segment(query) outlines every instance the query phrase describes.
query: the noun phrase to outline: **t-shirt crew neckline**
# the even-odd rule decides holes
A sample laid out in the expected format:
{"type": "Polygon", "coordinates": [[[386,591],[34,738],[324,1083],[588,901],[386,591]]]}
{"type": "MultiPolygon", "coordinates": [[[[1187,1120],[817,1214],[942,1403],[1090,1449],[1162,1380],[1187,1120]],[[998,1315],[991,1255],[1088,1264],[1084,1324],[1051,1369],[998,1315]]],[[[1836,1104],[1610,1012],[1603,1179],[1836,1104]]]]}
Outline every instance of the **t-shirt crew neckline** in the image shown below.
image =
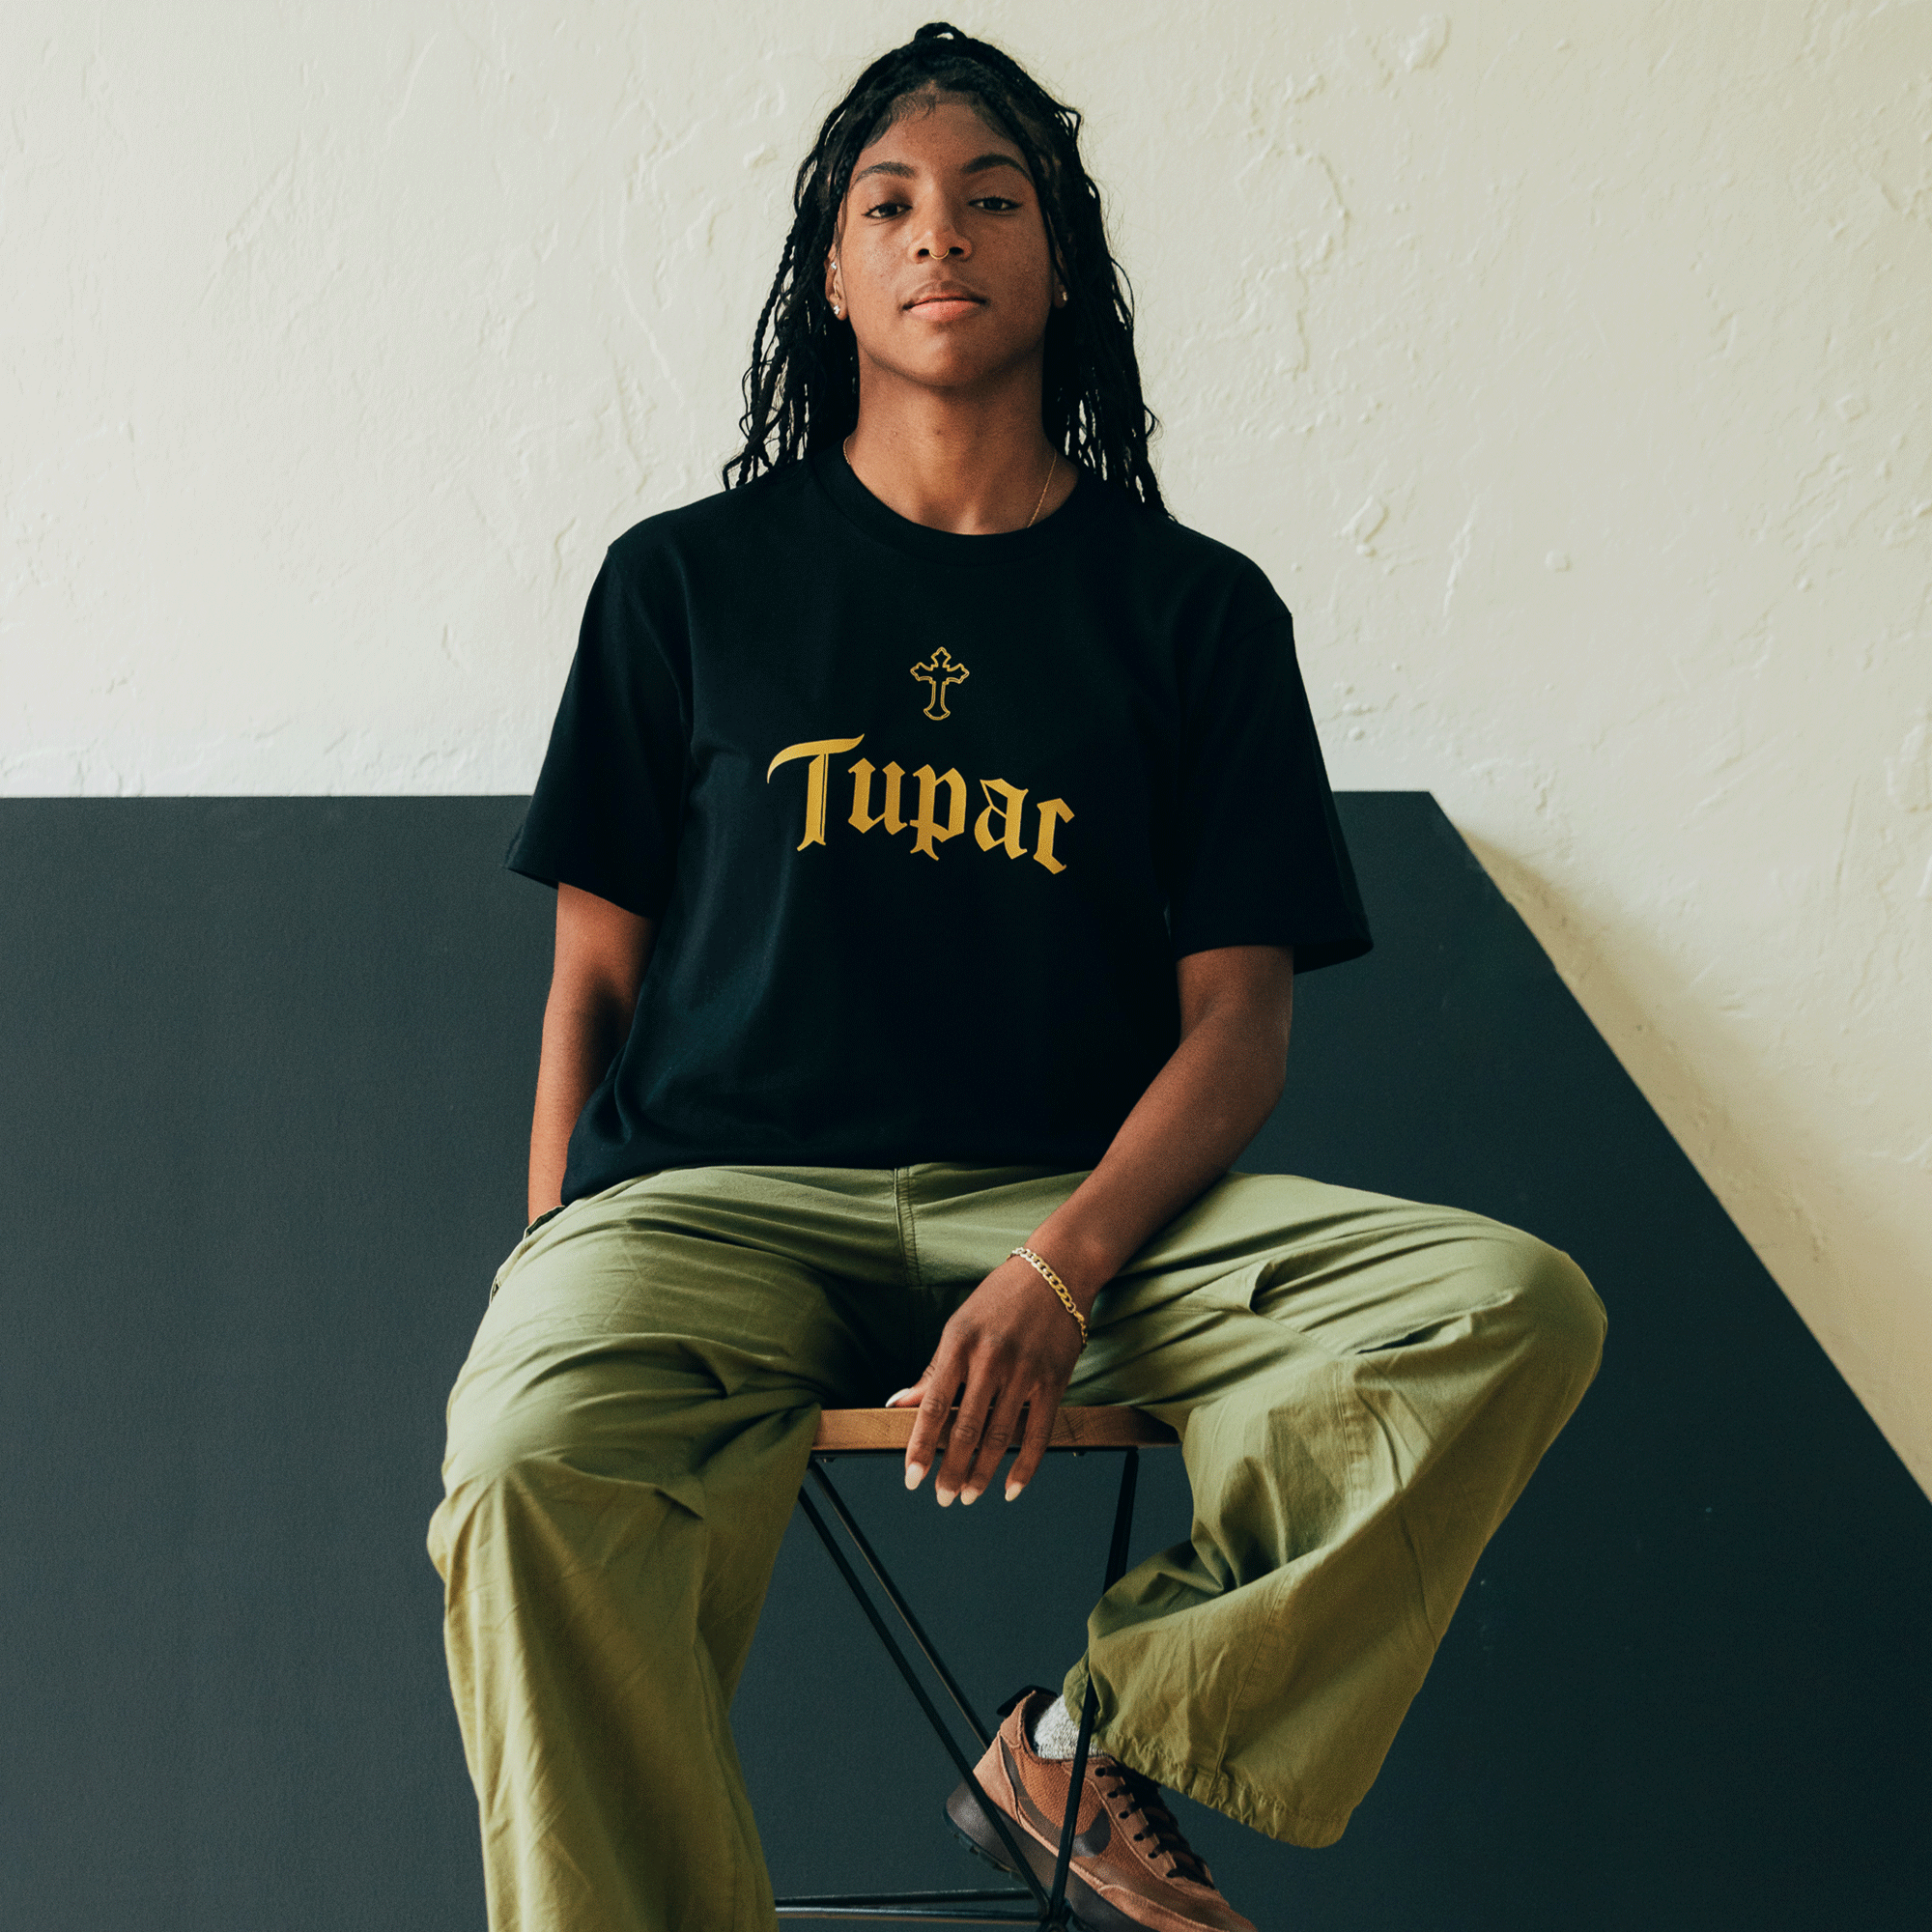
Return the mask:
{"type": "Polygon", "coordinates": [[[840,513],[867,534],[906,554],[970,567],[1006,566],[1050,553],[1089,520],[1101,493],[1093,476],[1076,464],[1074,488],[1060,506],[1032,526],[1010,531],[970,535],[937,529],[905,518],[872,495],[857,477],[838,442],[815,450],[808,460],[813,476],[840,513]]]}

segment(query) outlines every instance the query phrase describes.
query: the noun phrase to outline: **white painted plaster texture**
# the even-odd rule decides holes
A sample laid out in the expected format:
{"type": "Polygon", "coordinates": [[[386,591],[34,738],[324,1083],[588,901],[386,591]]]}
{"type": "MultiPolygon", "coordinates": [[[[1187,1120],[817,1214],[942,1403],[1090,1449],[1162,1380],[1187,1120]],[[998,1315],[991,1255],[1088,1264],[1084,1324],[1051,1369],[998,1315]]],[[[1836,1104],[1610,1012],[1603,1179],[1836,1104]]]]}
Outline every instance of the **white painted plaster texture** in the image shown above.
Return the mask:
{"type": "MultiPolygon", "coordinates": [[[[1932,1484],[1932,660],[1927,628],[1932,538],[1932,4],[1548,0],[1425,13],[1385,0],[986,3],[961,23],[1003,40],[1091,116],[1090,150],[1135,288],[1164,479],[1179,516],[1258,556],[1292,604],[1338,785],[1432,789],[1529,921],[1583,1004],[1920,1479],[1932,1484]]],[[[298,5],[204,0],[169,8],[13,0],[0,21],[10,112],[0,142],[7,426],[0,440],[0,789],[15,794],[521,791],[533,781],[584,591],[606,542],[634,520],[709,490],[730,444],[741,367],[808,133],[858,66],[926,14],[906,4],[298,5]]],[[[1747,1335],[1711,1372],[1751,1374],[1747,1335]]]]}

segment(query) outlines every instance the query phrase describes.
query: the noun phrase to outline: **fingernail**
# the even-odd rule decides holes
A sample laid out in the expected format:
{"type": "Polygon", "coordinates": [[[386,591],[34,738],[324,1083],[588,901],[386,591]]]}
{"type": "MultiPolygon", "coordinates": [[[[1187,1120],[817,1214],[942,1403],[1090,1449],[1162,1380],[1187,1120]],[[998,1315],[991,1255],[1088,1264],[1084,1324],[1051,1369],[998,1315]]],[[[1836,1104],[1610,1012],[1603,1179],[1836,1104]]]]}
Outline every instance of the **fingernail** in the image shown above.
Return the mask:
{"type": "Polygon", "coordinates": [[[915,1463],[909,1463],[906,1468],[905,1483],[908,1490],[916,1490],[926,1472],[925,1466],[915,1463]]]}
{"type": "Polygon", "coordinates": [[[944,1488],[937,1488],[936,1492],[938,1501],[941,1507],[949,1507],[955,1501],[957,1492],[944,1488]]]}
{"type": "Polygon", "coordinates": [[[969,1506],[975,1502],[982,1492],[979,1490],[969,1490],[962,1492],[960,1498],[962,1505],[969,1506]]]}
{"type": "Polygon", "coordinates": [[[1005,1499],[1009,1502],[1012,1501],[1023,1492],[1023,1485],[1009,1481],[1007,1485],[1005,1491],[1005,1499]]]}
{"type": "Polygon", "coordinates": [[[883,1406],[897,1406],[905,1397],[911,1393],[910,1388],[902,1388],[889,1397],[883,1406]]]}

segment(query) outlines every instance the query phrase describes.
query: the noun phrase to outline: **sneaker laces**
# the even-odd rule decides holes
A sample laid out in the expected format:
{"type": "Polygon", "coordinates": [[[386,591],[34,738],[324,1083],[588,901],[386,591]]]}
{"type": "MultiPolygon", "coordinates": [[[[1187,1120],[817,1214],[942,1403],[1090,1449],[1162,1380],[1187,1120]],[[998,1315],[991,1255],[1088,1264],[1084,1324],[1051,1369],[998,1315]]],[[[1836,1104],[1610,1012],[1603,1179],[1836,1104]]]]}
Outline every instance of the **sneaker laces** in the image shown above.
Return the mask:
{"type": "Polygon", "coordinates": [[[1104,1782],[1099,1786],[1110,1810],[1120,1819],[1130,1820],[1138,1813],[1144,1826],[1130,1834],[1135,1843],[1152,1837],[1150,1859],[1167,1858],[1169,1877],[1179,1877],[1212,1889],[1212,1879],[1203,1859],[1191,1849],[1153,1780],[1110,1757],[1094,1767],[1097,1779],[1113,1779],[1111,1788],[1104,1782]],[[1118,1808],[1113,1801],[1123,1796],[1129,1802],[1118,1808]]]}

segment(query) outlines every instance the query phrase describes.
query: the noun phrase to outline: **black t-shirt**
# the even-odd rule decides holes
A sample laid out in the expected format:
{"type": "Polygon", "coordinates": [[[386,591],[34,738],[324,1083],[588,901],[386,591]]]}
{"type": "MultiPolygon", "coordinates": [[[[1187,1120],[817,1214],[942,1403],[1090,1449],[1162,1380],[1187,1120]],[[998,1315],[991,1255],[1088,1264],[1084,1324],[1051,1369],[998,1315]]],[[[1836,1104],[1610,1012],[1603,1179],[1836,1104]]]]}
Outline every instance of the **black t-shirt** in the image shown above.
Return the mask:
{"type": "Polygon", "coordinates": [[[969,538],[910,523],[868,494],[834,447],[744,487],[645,521],[613,543],[596,581],[539,782],[506,863],[543,883],[568,882],[660,923],[629,1037],[576,1124],[563,1193],[569,1202],[652,1169],[712,1163],[895,1167],[926,1160],[1092,1167],[1179,1040],[1175,958],[1240,943],[1293,946],[1299,972],[1363,953],[1371,944],[1293,656],[1291,618],[1257,566],[1083,473],[1063,507],[1029,530],[969,538]]]}

